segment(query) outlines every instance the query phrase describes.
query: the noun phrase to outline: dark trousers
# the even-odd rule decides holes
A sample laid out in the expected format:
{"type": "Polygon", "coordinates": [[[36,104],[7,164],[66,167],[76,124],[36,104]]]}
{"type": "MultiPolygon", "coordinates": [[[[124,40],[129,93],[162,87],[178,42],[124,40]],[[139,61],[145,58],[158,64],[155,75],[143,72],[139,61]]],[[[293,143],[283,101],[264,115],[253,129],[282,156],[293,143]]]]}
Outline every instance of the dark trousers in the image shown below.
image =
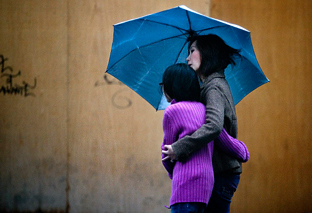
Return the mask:
{"type": "Polygon", "coordinates": [[[240,175],[231,175],[225,174],[227,175],[215,175],[215,181],[213,190],[212,195],[209,201],[207,208],[205,209],[205,213],[228,213],[230,212],[230,208],[231,200],[236,190],[240,180],[240,175]]]}
{"type": "Polygon", "coordinates": [[[205,203],[191,202],[187,202],[185,203],[178,203],[171,206],[171,213],[204,213],[204,212],[206,205],[205,203]]]}

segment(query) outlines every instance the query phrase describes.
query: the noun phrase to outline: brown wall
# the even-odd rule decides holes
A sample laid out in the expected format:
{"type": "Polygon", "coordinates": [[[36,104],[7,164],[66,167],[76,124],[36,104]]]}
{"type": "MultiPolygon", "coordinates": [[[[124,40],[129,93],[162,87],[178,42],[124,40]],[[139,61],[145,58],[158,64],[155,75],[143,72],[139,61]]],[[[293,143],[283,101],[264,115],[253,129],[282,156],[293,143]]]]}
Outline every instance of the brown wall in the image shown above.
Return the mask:
{"type": "Polygon", "coordinates": [[[109,76],[105,81],[103,77],[108,62],[112,40],[113,24],[183,4],[201,13],[240,25],[250,30],[256,54],[261,67],[271,82],[255,90],[237,105],[239,124],[239,138],[247,143],[251,156],[250,160],[244,167],[241,182],[233,201],[232,212],[312,212],[312,186],[310,182],[312,174],[309,170],[312,165],[311,120],[312,114],[310,110],[312,95],[310,66],[312,29],[311,16],[312,2],[308,0],[299,1],[285,0],[256,1],[194,0],[188,3],[184,1],[148,0],[95,0],[89,1],[67,0],[0,0],[0,55],[4,56],[5,61],[1,60],[3,67],[0,80],[0,86],[8,86],[8,76],[12,76],[13,88],[19,88],[19,94],[0,94],[0,210],[43,211],[57,210],[75,212],[168,212],[163,206],[168,205],[171,189],[171,183],[160,163],[160,146],[162,139],[162,112],[157,112],[135,93],[109,76]],[[20,75],[13,78],[19,71],[20,75]]]}
{"type": "Polygon", "coordinates": [[[240,102],[237,107],[239,130],[239,139],[245,141],[248,146],[251,155],[250,160],[244,167],[241,183],[233,201],[232,212],[312,212],[312,170],[312,151],[311,134],[312,126],[311,122],[312,118],[311,108],[312,104],[312,74],[311,70],[312,44],[312,1],[308,0],[299,1],[285,0],[255,1],[257,0],[244,1],[236,0],[232,1],[220,0],[211,0],[211,16],[238,24],[250,30],[255,52],[261,67],[271,82],[257,89],[240,102]]]}

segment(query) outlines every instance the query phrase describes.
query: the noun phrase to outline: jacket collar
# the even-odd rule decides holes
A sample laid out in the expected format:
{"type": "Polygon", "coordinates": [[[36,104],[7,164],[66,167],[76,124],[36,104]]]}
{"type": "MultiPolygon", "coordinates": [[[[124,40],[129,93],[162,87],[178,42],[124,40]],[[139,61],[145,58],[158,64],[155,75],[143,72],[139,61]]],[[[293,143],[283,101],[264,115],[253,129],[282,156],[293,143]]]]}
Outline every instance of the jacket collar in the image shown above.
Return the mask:
{"type": "Polygon", "coordinates": [[[203,84],[206,84],[207,85],[212,79],[217,78],[225,78],[224,70],[220,70],[211,74],[204,80],[203,84]]]}

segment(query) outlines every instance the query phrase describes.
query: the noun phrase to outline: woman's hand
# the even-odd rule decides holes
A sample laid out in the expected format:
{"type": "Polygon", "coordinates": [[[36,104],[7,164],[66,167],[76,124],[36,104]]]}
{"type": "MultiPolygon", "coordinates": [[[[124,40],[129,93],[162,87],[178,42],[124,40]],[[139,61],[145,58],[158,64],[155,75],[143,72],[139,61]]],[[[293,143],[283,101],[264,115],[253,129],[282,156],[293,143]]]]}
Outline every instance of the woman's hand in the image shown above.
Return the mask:
{"type": "Polygon", "coordinates": [[[165,145],[164,148],[166,150],[162,150],[162,153],[166,155],[168,155],[162,159],[162,161],[171,160],[172,162],[176,160],[176,156],[173,150],[171,145],[165,145]]]}

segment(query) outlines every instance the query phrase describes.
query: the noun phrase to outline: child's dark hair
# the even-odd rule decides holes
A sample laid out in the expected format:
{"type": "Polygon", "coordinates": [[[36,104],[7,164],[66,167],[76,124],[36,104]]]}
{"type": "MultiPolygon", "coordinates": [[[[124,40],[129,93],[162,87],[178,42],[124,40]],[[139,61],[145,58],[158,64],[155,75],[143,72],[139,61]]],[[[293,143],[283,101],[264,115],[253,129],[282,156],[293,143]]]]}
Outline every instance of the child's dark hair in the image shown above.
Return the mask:
{"type": "Polygon", "coordinates": [[[234,59],[235,55],[240,57],[240,50],[232,48],[223,41],[219,36],[212,34],[204,35],[195,36],[190,39],[189,48],[196,40],[196,46],[200,53],[202,58],[201,60],[201,64],[199,68],[200,73],[206,77],[213,73],[218,71],[223,70],[230,64],[235,65],[234,59]]]}
{"type": "Polygon", "coordinates": [[[173,99],[178,102],[181,101],[199,101],[200,99],[200,87],[197,75],[194,70],[184,63],[179,63],[170,66],[166,69],[163,75],[163,80],[162,84],[165,92],[173,99]]]}

